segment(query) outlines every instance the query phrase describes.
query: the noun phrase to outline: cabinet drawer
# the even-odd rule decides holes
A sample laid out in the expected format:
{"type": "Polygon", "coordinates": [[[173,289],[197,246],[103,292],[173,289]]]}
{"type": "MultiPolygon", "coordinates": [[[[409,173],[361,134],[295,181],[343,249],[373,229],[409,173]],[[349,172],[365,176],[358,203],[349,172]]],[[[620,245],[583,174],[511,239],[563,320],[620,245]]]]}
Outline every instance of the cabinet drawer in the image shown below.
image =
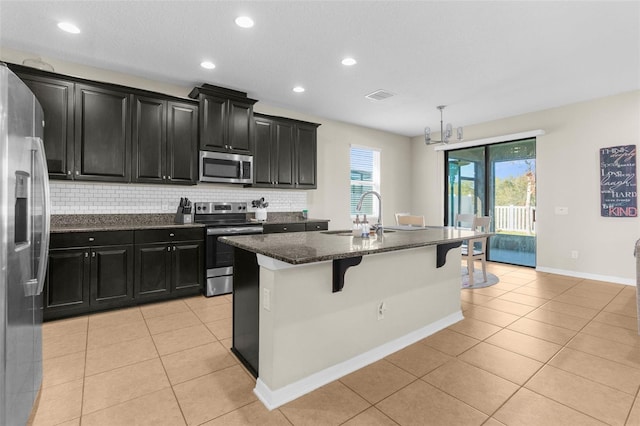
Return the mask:
{"type": "Polygon", "coordinates": [[[273,233],[296,232],[304,232],[306,229],[304,223],[283,223],[279,224],[263,224],[263,234],[273,233]]]}
{"type": "Polygon", "coordinates": [[[50,249],[73,247],[92,246],[114,245],[129,244],[133,244],[134,239],[134,235],[133,231],[97,231],[93,232],[82,232],[52,233],[50,236],[50,249]]]}
{"type": "Polygon", "coordinates": [[[160,229],[138,230],[135,231],[135,243],[140,244],[160,242],[181,241],[200,240],[204,240],[204,227],[185,227],[181,228],[166,228],[160,229]]]}
{"type": "Polygon", "coordinates": [[[307,222],[305,226],[306,231],[313,231],[328,230],[328,222],[307,222]]]}

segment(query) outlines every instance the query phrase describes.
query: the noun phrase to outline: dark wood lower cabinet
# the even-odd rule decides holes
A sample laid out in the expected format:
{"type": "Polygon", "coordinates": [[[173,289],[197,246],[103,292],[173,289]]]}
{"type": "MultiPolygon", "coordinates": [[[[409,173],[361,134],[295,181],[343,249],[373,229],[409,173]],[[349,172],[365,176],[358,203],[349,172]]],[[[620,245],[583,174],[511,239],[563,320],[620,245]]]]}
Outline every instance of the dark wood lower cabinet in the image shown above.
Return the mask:
{"type": "Polygon", "coordinates": [[[108,231],[52,234],[48,268],[44,293],[44,319],[48,320],[83,314],[96,311],[201,293],[204,283],[204,228],[168,228],[163,230],[123,231],[108,231]],[[172,241],[183,238],[188,241],[172,241]]]}
{"type": "Polygon", "coordinates": [[[123,245],[121,246],[81,247],[50,250],[48,270],[45,289],[44,320],[86,313],[87,311],[127,305],[131,303],[133,292],[133,245],[123,245]]]}
{"type": "Polygon", "coordinates": [[[74,248],[70,249],[62,249],[50,250],[48,265],[48,270],[45,287],[44,309],[46,318],[49,313],[61,312],[80,313],[89,308],[90,294],[89,287],[90,263],[86,261],[89,255],[88,248],[74,248]]]}
{"type": "Polygon", "coordinates": [[[135,250],[136,254],[136,263],[135,297],[140,299],[149,298],[156,298],[165,296],[170,293],[170,246],[163,244],[155,244],[137,245],[135,250]]]}
{"type": "Polygon", "coordinates": [[[201,294],[204,283],[204,228],[178,229],[172,229],[136,231],[135,257],[136,261],[136,277],[134,287],[134,297],[141,301],[159,300],[174,297],[201,294]]]}
{"type": "Polygon", "coordinates": [[[93,248],[91,252],[91,306],[104,306],[104,307],[125,305],[129,303],[133,295],[133,245],[127,245],[125,246],[113,246],[93,248]]]}
{"type": "Polygon", "coordinates": [[[203,286],[204,256],[204,241],[195,241],[191,242],[174,243],[172,250],[172,260],[171,264],[173,269],[171,288],[172,293],[196,293],[200,292],[203,286]]]}

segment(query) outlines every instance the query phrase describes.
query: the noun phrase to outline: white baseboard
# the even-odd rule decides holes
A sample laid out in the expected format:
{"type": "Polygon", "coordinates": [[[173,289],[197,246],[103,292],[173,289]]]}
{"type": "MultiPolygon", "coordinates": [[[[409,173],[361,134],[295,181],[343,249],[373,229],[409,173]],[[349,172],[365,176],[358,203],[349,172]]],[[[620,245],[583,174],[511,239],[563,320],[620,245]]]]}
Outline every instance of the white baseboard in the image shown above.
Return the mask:
{"type": "Polygon", "coordinates": [[[282,405],[355,371],[383,358],[464,319],[461,311],[458,311],[428,325],[370,350],[364,353],[313,374],[276,390],[271,390],[258,376],[254,392],[267,409],[272,410],[282,405]]]}
{"type": "Polygon", "coordinates": [[[551,268],[541,266],[537,266],[535,271],[550,273],[567,276],[586,279],[598,281],[602,281],[615,283],[633,286],[636,286],[636,280],[632,279],[619,277],[585,273],[581,272],[551,268]]]}

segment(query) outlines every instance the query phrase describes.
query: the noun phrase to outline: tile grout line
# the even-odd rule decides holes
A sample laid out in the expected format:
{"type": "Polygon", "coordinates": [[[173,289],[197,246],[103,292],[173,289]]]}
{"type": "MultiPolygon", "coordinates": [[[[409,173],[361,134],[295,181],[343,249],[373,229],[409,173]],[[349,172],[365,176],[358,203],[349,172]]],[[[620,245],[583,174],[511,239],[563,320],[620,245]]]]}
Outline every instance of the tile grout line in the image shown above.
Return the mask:
{"type": "MultiPolygon", "coordinates": [[[[490,416],[491,419],[500,409],[503,406],[518,392],[523,388],[535,393],[543,397],[551,400],[570,409],[581,413],[596,420],[602,421],[594,417],[575,408],[569,406],[561,402],[549,397],[545,395],[540,394],[530,389],[525,387],[541,370],[547,366],[555,367],[550,364],[551,360],[555,358],[558,354],[566,348],[568,348],[568,344],[575,339],[580,332],[590,324],[595,321],[595,319],[601,312],[605,312],[604,309],[623,291],[622,287],[611,299],[608,303],[598,310],[598,313],[588,320],[580,329],[576,331],[575,335],[571,337],[568,341],[563,344],[558,351],[557,351],[532,374],[518,389],[508,398],[502,403],[500,407],[493,412],[490,416]]],[[[560,368],[558,370],[564,371],[568,373],[584,379],[596,384],[620,391],[605,384],[600,383],[591,379],[569,371],[564,370],[560,368]]],[[[576,283],[559,294],[549,301],[555,300],[556,297],[561,295],[576,287],[585,280],[581,280],[576,283]]],[[[635,401],[632,403],[626,418],[628,420],[629,417],[634,406],[635,401]]],[[[520,319],[525,318],[527,314],[521,315],[519,319],[502,328],[505,329],[510,325],[514,323],[520,319]]],[[[615,361],[606,359],[607,358],[597,357],[621,365],[626,366],[625,364],[621,364],[615,361]]],[[[525,333],[519,333],[532,337],[538,337],[534,336],[531,336],[525,333]]],[[[636,391],[636,395],[640,394],[640,390],[636,391]]],[[[488,371],[481,368],[484,371],[489,372],[487,373],[494,374],[488,371]]],[[[585,353],[585,352],[575,349],[577,351],[585,353]]],[[[588,355],[597,356],[591,354],[587,353],[588,355]]],[[[543,339],[539,340],[548,341],[543,339]]],[[[484,342],[487,339],[483,339],[484,342]]],[[[516,301],[512,303],[517,303],[516,301]]],[[[579,304],[575,306],[580,306],[579,304]]],[[[486,309],[491,309],[490,307],[486,309]]],[[[515,331],[514,329],[510,331],[515,331]]],[[[619,341],[615,343],[620,343],[619,341]]],[[[572,347],[568,349],[573,349],[572,347]]],[[[517,290],[515,289],[510,291],[517,290]]],[[[491,343],[485,342],[489,344],[491,343]]],[[[467,349],[470,350],[471,348],[467,349]]]]}
{"type": "MultiPolygon", "coordinates": [[[[177,396],[174,388],[167,371],[161,356],[154,338],[147,322],[147,319],[142,311],[141,312],[145,325],[146,326],[159,359],[161,365],[164,372],[165,376],[177,405],[185,425],[188,425],[187,419],[177,396]]],[[[187,305],[189,309],[190,307],[187,305]]]]}

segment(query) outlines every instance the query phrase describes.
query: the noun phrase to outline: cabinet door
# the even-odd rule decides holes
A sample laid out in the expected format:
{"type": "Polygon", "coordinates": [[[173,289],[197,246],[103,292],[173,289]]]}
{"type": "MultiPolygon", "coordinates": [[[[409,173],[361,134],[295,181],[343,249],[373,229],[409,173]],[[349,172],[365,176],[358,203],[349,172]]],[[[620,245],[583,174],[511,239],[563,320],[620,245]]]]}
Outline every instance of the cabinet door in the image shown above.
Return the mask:
{"type": "Polygon", "coordinates": [[[200,241],[193,241],[191,242],[185,242],[175,243],[172,247],[172,252],[173,256],[172,263],[173,268],[172,281],[172,293],[190,293],[197,294],[203,288],[204,278],[204,242],[200,241]]]}
{"type": "Polygon", "coordinates": [[[77,84],[75,91],[75,178],[85,180],[128,182],[130,178],[130,152],[131,144],[130,111],[131,95],[122,91],[108,89],[101,87],[77,84]]]}
{"type": "Polygon", "coordinates": [[[286,122],[277,122],[276,125],[275,147],[272,151],[272,163],[277,165],[276,170],[275,183],[277,187],[282,187],[286,188],[294,186],[294,124],[286,122]]]}
{"type": "Polygon", "coordinates": [[[135,96],[133,101],[132,142],[133,146],[132,153],[132,160],[133,182],[164,183],[167,174],[165,169],[166,157],[166,115],[167,101],[144,97],[135,96]]]}
{"type": "Polygon", "coordinates": [[[32,91],[38,100],[43,110],[45,123],[43,140],[45,147],[49,177],[53,179],[71,179],[73,167],[73,105],[74,83],[63,80],[19,73],[18,75],[32,91]]]}
{"type": "Polygon", "coordinates": [[[200,150],[225,151],[228,144],[226,140],[227,99],[211,96],[204,96],[201,98],[200,119],[200,150]]]}
{"type": "Polygon", "coordinates": [[[262,118],[255,118],[255,125],[254,162],[253,160],[254,172],[254,184],[259,185],[273,185],[275,181],[275,170],[272,170],[272,144],[274,123],[270,120],[262,118]]]}
{"type": "Polygon", "coordinates": [[[171,183],[197,184],[197,163],[198,159],[197,132],[197,126],[198,118],[196,105],[174,102],[168,102],[167,145],[167,178],[171,183]]]}
{"type": "Polygon", "coordinates": [[[170,294],[171,245],[163,244],[136,245],[135,252],[135,270],[134,297],[137,299],[143,299],[164,296],[170,294]]]}
{"type": "Polygon", "coordinates": [[[50,318],[57,311],[67,311],[77,313],[87,310],[89,306],[89,277],[90,271],[89,248],[75,248],[71,249],[64,249],[50,250],[44,296],[45,317],[50,318]]]}
{"type": "Polygon", "coordinates": [[[317,151],[317,143],[316,139],[317,127],[298,124],[296,132],[296,148],[295,187],[302,189],[314,189],[317,187],[316,178],[317,151]]]}
{"type": "Polygon", "coordinates": [[[91,306],[97,306],[101,305],[108,306],[123,305],[132,302],[133,296],[133,245],[127,245],[123,246],[112,246],[98,247],[91,250],[91,306]]]}
{"type": "Polygon", "coordinates": [[[228,100],[228,136],[227,141],[228,149],[240,153],[247,154],[251,153],[251,130],[253,118],[253,104],[234,100],[228,100]]]}

